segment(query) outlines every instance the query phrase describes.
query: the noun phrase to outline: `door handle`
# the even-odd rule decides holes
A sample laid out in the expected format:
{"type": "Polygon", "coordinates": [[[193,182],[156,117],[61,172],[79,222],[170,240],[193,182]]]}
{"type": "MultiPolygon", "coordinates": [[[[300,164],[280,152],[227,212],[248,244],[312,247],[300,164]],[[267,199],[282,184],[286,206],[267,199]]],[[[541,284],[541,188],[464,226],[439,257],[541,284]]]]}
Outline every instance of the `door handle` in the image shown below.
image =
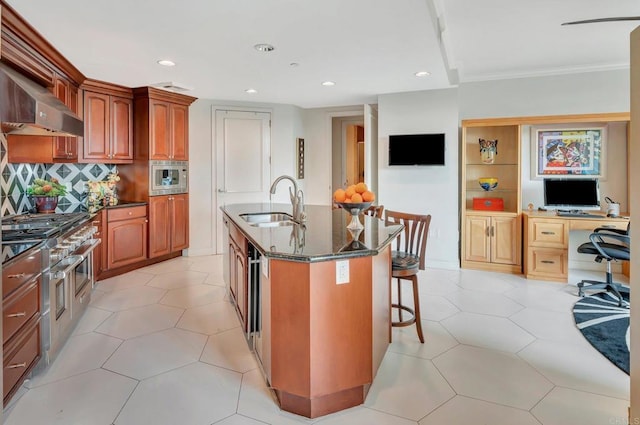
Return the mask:
{"type": "Polygon", "coordinates": [[[222,189],[219,188],[218,191],[220,193],[226,193],[226,190],[222,189]]]}

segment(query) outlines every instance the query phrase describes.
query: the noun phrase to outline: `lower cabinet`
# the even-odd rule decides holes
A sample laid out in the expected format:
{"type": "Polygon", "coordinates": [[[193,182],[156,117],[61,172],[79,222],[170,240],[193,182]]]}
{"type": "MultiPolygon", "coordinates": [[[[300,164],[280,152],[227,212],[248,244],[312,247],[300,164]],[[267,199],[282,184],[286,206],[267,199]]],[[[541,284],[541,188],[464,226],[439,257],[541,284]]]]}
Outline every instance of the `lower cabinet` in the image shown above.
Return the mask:
{"type": "Polygon", "coordinates": [[[224,223],[228,230],[228,260],[223,265],[224,269],[224,275],[228,277],[228,282],[230,293],[232,297],[238,314],[242,322],[243,330],[247,330],[247,281],[248,277],[247,260],[247,254],[248,248],[246,239],[235,225],[227,217],[223,217],[224,223]]]}
{"type": "Polygon", "coordinates": [[[148,227],[147,210],[146,206],[135,206],[116,208],[107,210],[107,268],[111,269],[142,261],[148,258],[147,253],[147,241],[148,227]]]}
{"type": "Polygon", "coordinates": [[[465,219],[465,240],[464,261],[469,262],[483,263],[486,267],[480,268],[490,268],[491,264],[502,265],[519,266],[521,262],[520,233],[520,220],[518,216],[501,216],[467,215],[465,219]]]}
{"type": "Polygon", "coordinates": [[[189,240],[189,201],[188,194],[177,194],[173,195],[154,196],[149,198],[149,259],[188,248],[189,240]]]}
{"type": "Polygon", "coordinates": [[[95,281],[99,280],[101,272],[106,268],[107,240],[104,230],[104,217],[105,211],[101,210],[94,216],[92,224],[98,229],[94,235],[94,238],[100,239],[101,243],[93,250],[93,266],[95,281]]]}
{"type": "Polygon", "coordinates": [[[2,277],[3,289],[2,314],[3,344],[3,401],[5,406],[20,387],[40,358],[41,349],[40,328],[40,318],[41,314],[40,305],[41,277],[40,273],[41,263],[41,254],[39,250],[30,255],[3,269],[2,277]]]}

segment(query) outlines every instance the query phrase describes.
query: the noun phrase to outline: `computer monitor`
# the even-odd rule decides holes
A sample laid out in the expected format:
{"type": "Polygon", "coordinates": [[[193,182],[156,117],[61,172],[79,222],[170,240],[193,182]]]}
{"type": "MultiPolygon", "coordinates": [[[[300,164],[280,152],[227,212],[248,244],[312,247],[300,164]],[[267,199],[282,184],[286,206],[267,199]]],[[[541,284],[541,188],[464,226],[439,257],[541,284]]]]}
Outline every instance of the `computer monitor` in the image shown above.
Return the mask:
{"type": "Polygon", "coordinates": [[[551,209],[592,210],[596,210],[600,209],[600,200],[598,179],[594,178],[574,178],[570,179],[554,178],[548,178],[544,180],[544,199],[545,207],[551,209]]]}

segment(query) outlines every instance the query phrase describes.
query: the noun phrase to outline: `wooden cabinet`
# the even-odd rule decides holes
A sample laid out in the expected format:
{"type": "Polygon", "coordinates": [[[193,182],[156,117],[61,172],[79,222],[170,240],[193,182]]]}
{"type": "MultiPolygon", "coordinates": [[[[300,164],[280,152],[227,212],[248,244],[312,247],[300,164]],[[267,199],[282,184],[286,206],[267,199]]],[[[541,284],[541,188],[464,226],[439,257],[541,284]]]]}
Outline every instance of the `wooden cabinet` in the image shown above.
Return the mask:
{"type": "Polygon", "coordinates": [[[40,327],[41,255],[40,250],[35,250],[2,270],[3,294],[2,310],[3,350],[3,382],[4,406],[8,402],[22,384],[40,357],[40,327]]]}
{"type": "Polygon", "coordinates": [[[461,195],[462,215],[461,238],[461,267],[472,268],[517,273],[521,273],[521,201],[520,142],[521,126],[502,119],[488,119],[484,120],[462,120],[462,186],[461,195]],[[497,140],[497,154],[490,160],[481,156],[480,139],[489,140],[497,140]],[[478,180],[483,177],[496,177],[499,183],[495,189],[487,191],[481,187],[478,180]]]}
{"type": "Polygon", "coordinates": [[[133,88],[136,123],[136,144],[139,148],[140,159],[163,160],[188,160],[188,108],[195,98],[149,87],[133,88]]]}
{"type": "Polygon", "coordinates": [[[80,162],[91,163],[112,163],[116,164],[129,163],[133,162],[133,103],[131,90],[123,87],[93,80],[89,80],[83,84],[85,136],[83,140],[80,162]]]}
{"type": "Polygon", "coordinates": [[[147,259],[147,233],[148,224],[146,206],[134,206],[109,209],[107,211],[107,269],[111,269],[142,261],[147,259]]]}
{"type": "Polygon", "coordinates": [[[520,265],[520,222],[518,216],[491,216],[467,214],[465,222],[464,257],[465,262],[469,263],[474,262],[483,264],[476,264],[476,268],[491,268],[491,264],[520,265]]]}
{"type": "Polygon", "coordinates": [[[223,219],[228,233],[228,255],[227,260],[223,265],[224,269],[224,275],[228,277],[228,281],[229,291],[233,300],[244,330],[246,330],[247,322],[246,318],[247,308],[247,294],[248,282],[247,255],[248,251],[247,240],[234,223],[225,216],[223,219]]]}
{"type": "Polygon", "coordinates": [[[150,224],[149,243],[149,258],[157,257],[184,249],[188,248],[189,236],[189,203],[188,194],[177,194],[175,195],[155,196],[149,198],[149,220],[150,224]]]}
{"type": "MultiPolygon", "coordinates": [[[[78,158],[78,139],[75,137],[61,137],[53,137],[52,155],[54,162],[76,162],[78,158]]],[[[56,74],[53,89],[53,93],[73,112],[78,114],[78,87],[68,80],[56,74]]]]}

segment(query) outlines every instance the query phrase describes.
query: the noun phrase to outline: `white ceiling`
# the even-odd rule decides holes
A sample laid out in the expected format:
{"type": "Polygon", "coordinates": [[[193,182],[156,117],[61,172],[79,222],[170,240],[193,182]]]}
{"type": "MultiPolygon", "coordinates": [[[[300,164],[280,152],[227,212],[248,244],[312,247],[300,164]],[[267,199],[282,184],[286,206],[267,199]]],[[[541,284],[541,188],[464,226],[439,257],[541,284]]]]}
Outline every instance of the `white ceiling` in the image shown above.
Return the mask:
{"type": "Polygon", "coordinates": [[[629,34],[640,21],[561,26],[562,22],[593,18],[620,16],[640,16],[640,0],[209,0],[5,0],[41,33],[87,77],[134,87],[169,81],[193,89],[185,93],[199,98],[293,104],[305,108],[375,103],[379,94],[453,87],[459,83],[481,80],[624,68],[629,67],[629,34]],[[252,47],[258,43],[269,43],[276,47],[272,53],[260,53],[252,47]],[[171,68],[162,67],[155,62],[160,59],[171,59],[178,64],[171,68]],[[429,77],[417,78],[413,74],[421,70],[432,72],[429,77]],[[333,87],[320,86],[324,80],[336,81],[333,87]],[[255,94],[245,93],[248,88],[257,89],[255,94]]]}

